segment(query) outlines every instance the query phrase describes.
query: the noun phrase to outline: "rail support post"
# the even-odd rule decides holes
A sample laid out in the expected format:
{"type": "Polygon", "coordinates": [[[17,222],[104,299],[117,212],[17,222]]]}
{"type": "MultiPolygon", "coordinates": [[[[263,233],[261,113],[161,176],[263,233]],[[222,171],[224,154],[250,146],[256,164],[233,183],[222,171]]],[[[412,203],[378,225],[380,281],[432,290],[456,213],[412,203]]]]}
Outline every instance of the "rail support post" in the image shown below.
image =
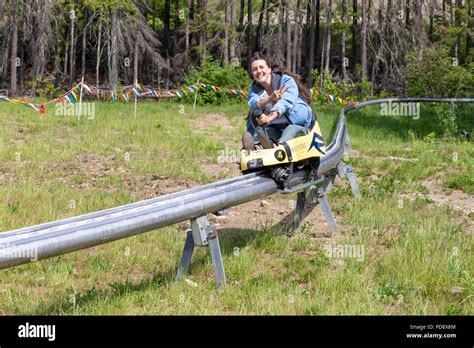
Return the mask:
{"type": "Polygon", "coordinates": [[[327,199],[327,193],[323,187],[313,189],[313,199],[320,205],[326,221],[328,225],[333,232],[337,234],[339,233],[339,228],[337,224],[333,213],[330,207],[329,203],[327,199]]]}
{"type": "Polygon", "coordinates": [[[345,177],[347,177],[348,180],[352,191],[354,196],[358,201],[361,197],[360,189],[359,187],[355,173],[353,171],[352,166],[341,161],[338,165],[337,167],[338,175],[341,179],[345,177]]]}
{"type": "MultiPolygon", "coordinates": [[[[356,176],[352,169],[351,165],[345,163],[341,160],[337,167],[338,174],[341,179],[345,177],[348,179],[353,193],[356,199],[359,200],[361,197],[360,189],[357,180],[356,176]]],[[[349,136],[348,130],[346,127],[345,134],[345,140],[344,147],[347,152],[349,156],[353,157],[353,153],[351,145],[350,137],[349,136]]]]}
{"type": "Polygon", "coordinates": [[[305,189],[297,194],[296,206],[295,211],[293,218],[293,230],[294,232],[298,232],[300,231],[301,223],[303,216],[306,203],[308,197],[311,193],[311,188],[305,188],[305,189]]]}
{"type": "Polygon", "coordinates": [[[305,207],[307,203],[320,205],[326,221],[331,230],[336,233],[339,233],[339,229],[336,222],[328,201],[327,196],[332,187],[336,174],[335,170],[330,172],[324,176],[322,185],[316,186],[316,185],[305,188],[304,190],[298,193],[297,198],[295,212],[293,218],[293,231],[298,232],[300,229],[305,207]]]}
{"type": "Polygon", "coordinates": [[[216,232],[215,226],[210,224],[206,216],[202,216],[191,220],[191,229],[187,231],[187,234],[181,258],[176,277],[176,281],[180,281],[184,279],[188,271],[194,249],[197,246],[205,246],[209,247],[211,258],[213,265],[217,288],[222,289],[226,284],[226,280],[221,251],[218,236],[216,232]]]}

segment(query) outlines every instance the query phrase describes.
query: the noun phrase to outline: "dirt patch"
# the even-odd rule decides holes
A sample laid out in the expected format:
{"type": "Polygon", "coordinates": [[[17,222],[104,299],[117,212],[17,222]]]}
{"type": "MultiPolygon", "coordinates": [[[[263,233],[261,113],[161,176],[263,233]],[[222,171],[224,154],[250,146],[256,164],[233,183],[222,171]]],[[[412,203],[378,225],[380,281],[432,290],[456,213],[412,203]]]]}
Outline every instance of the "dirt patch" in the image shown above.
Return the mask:
{"type": "Polygon", "coordinates": [[[85,153],[75,157],[72,162],[50,162],[48,165],[48,172],[59,171],[60,173],[58,179],[60,182],[73,188],[87,189],[94,188],[99,188],[104,191],[109,192],[116,192],[116,188],[111,185],[98,184],[98,180],[115,173],[127,173],[131,170],[120,167],[116,164],[116,156],[105,156],[94,153],[85,153]]]}
{"type": "Polygon", "coordinates": [[[437,206],[449,205],[455,210],[459,211],[467,215],[474,213],[474,197],[471,195],[459,190],[455,190],[447,191],[442,185],[441,180],[432,178],[430,179],[420,180],[421,184],[427,188],[428,192],[427,194],[416,193],[402,194],[402,197],[406,197],[410,199],[414,199],[418,197],[427,197],[434,202],[437,206]]]}
{"type": "Polygon", "coordinates": [[[10,172],[1,173],[0,171],[0,182],[4,183],[8,183],[8,184],[21,181],[22,180],[23,180],[20,176],[14,173],[8,173],[10,172]]]}
{"type": "MultiPolygon", "coordinates": [[[[295,198],[279,194],[275,194],[262,199],[249,202],[228,209],[227,214],[223,216],[215,216],[213,213],[208,216],[210,221],[215,224],[218,231],[230,229],[239,229],[260,230],[266,226],[282,227],[283,228],[291,226],[293,215],[295,208],[295,198]]],[[[306,224],[307,228],[310,228],[313,234],[317,236],[330,235],[331,231],[325,221],[323,214],[319,207],[312,206],[306,208],[307,216],[303,219],[302,224],[306,224]]]]}
{"type": "Polygon", "coordinates": [[[217,140],[223,143],[231,149],[236,149],[240,148],[240,140],[239,136],[236,136],[236,128],[231,122],[225,115],[224,113],[208,113],[204,114],[200,114],[191,124],[194,130],[198,133],[212,137],[217,140]],[[217,127],[220,131],[215,131],[217,127]]]}
{"type": "Polygon", "coordinates": [[[453,190],[448,194],[439,180],[422,180],[421,183],[429,190],[428,197],[432,200],[438,205],[443,205],[447,204],[452,206],[454,209],[462,211],[467,214],[474,212],[474,197],[462,191],[458,190],[453,190]]]}
{"type": "Polygon", "coordinates": [[[116,155],[106,156],[93,153],[86,153],[75,157],[73,161],[69,163],[57,162],[50,162],[47,168],[51,171],[56,170],[60,171],[59,181],[73,188],[88,189],[99,189],[106,192],[116,192],[118,188],[113,185],[101,182],[100,179],[112,175],[119,175],[121,179],[121,187],[131,194],[136,194],[143,199],[151,198],[184,190],[199,184],[191,180],[173,179],[153,174],[141,175],[133,173],[131,169],[122,167],[118,163],[116,155]],[[79,174],[80,179],[73,179],[79,174]]]}
{"type": "Polygon", "coordinates": [[[237,129],[225,115],[224,113],[208,113],[204,114],[200,114],[197,119],[192,121],[192,126],[196,132],[213,138],[225,144],[226,148],[218,152],[217,164],[215,158],[207,158],[202,161],[200,165],[204,172],[216,180],[226,178],[234,177],[240,175],[239,167],[236,163],[239,158],[241,146],[240,137],[236,132],[237,129]],[[214,131],[217,126],[220,131],[214,131]]]}
{"type": "Polygon", "coordinates": [[[196,131],[207,134],[212,126],[216,125],[225,131],[232,131],[234,128],[224,113],[206,113],[204,114],[200,114],[197,119],[193,120],[192,124],[196,131]]]}
{"type": "Polygon", "coordinates": [[[199,183],[190,180],[178,179],[172,179],[151,174],[144,176],[127,176],[125,179],[125,186],[127,191],[135,193],[144,199],[156,197],[182,191],[193,187],[199,185],[199,183]]]}
{"type": "Polygon", "coordinates": [[[94,153],[87,153],[76,156],[71,163],[59,162],[49,162],[48,167],[49,171],[60,170],[62,178],[70,177],[76,174],[85,174],[94,177],[103,177],[113,172],[124,172],[126,170],[115,165],[116,156],[108,156],[108,157],[94,153]]]}
{"type": "Polygon", "coordinates": [[[12,183],[24,180],[23,176],[19,174],[10,172],[11,168],[16,165],[18,165],[18,162],[8,161],[9,162],[4,162],[0,163],[0,182],[5,183],[12,183]]]}
{"type": "Polygon", "coordinates": [[[209,160],[201,165],[202,171],[206,173],[216,180],[227,178],[231,178],[233,177],[240,176],[240,171],[238,163],[232,163],[228,162],[224,163],[209,163],[213,160],[209,160]]]}

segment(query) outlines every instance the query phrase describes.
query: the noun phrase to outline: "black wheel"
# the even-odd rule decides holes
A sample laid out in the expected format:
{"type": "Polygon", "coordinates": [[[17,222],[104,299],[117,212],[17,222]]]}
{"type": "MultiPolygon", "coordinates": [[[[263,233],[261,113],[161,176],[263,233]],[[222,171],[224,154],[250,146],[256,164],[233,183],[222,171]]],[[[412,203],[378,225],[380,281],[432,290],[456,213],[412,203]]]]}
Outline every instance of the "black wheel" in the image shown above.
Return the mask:
{"type": "Polygon", "coordinates": [[[284,184],[289,178],[293,172],[293,164],[287,164],[289,165],[285,165],[277,167],[272,169],[271,174],[273,179],[278,183],[284,184]]]}

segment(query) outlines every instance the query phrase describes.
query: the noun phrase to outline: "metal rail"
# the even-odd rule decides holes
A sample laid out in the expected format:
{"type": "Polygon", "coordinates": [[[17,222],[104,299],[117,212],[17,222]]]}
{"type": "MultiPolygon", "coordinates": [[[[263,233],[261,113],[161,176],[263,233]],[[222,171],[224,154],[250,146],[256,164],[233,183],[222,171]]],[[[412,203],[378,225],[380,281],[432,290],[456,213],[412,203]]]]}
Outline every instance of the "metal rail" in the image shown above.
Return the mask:
{"type": "MultiPolygon", "coordinates": [[[[262,173],[254,173],[159,197],[152,199],[92,213],[7,232],[0,233],[0,269],[7,268],[26,263],[31,262],[31,254],[35,254],[35,259],[42,259],[70,252],[87,248],[142,233],[221,210],[269,195],[277,192],[278,188],[273,179],[262,173]]],[[[337,134],[337,143],[342,146],[333,146],[329,147],[327,154],[321,161],[321,168],[327,170],[336,166],[343,153],[343,139],[346,126],[344,116],[339,122],[340,130],[337,134]]],[[[300,184],[305,177],[301,175],[300,184]]]]}
{"type": "MultiPolygon", "coordinates": [[[[196,219],[202,216],[266,196],[277,192],[278,188],[273,179],[261,172],[246,175],[135,203],[25,228],[0,233],[0,269],[6,268],[95,246],[142,233],[190,219],[196,219]]],[[[325,155],[321,159],[317,174],[323,176],[335,170],[341,171],[341,161],[345,148],[350,147],[345,113],[369,105],[387,102],[443,101],[464,102],[474,102],[474,99],[398,98],[363,102],[347,108],[342,111],[337,121],[336,129],[325,155]]],[[[301,184],[305,175],[299,175],[301,184]]]]}

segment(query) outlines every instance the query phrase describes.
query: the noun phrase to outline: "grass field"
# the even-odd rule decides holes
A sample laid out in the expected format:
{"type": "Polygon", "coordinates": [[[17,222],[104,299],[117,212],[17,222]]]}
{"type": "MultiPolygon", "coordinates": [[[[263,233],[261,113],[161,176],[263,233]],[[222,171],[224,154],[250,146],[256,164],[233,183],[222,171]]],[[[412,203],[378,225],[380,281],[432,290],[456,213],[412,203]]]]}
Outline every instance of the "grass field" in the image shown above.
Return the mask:
{"type": "MultiPolygon", "coordinates": [[[[380,116],[377,106],[349,113],[348,124],[355,157],[348,161],[355,167],[363,197],[356,202],[347,184],[340,181],[328,198],[342,232],[338,238],[319,234],[323,226],[307,220],[299,234],[286,235],[265,224],[256,229],[247,227],[244,219],[239,227],[221,234],[220,238],[228,284],[224,291],[215,290],[212,266],[206,249],[198,249],[194,254],[187,283],[173,283],[185,236],[183,225],[176,225],[97,247],[5,270],[0,271],[0,314],[18,315],[29,314],[325,314],[440,314],[457,315],[474,313],[474,259],[473,255],[474,151],[472,143],[453,139],[443,139],[432,108],[423,105],[420,119],[380,116]]],[[[237,152],[243,128],[246,104],[200,107],[194,112],[191,106],[170,102],[138,104],[137,118],[133,118],[133,104],[97,103],[94,118],[56,115],[52,108],[44,117],[22,106],[0,104],[0,230],[4,231],[124,204],[236,175],[236,164],[220,162],[219,155],[237,152]]],[[[340,109],[333,108],[316,109],[324,135],[329,134],[340,109]]],[[[458,110],[465,129],[472,132],[474,124],[472,105],[458,110]]]]}

